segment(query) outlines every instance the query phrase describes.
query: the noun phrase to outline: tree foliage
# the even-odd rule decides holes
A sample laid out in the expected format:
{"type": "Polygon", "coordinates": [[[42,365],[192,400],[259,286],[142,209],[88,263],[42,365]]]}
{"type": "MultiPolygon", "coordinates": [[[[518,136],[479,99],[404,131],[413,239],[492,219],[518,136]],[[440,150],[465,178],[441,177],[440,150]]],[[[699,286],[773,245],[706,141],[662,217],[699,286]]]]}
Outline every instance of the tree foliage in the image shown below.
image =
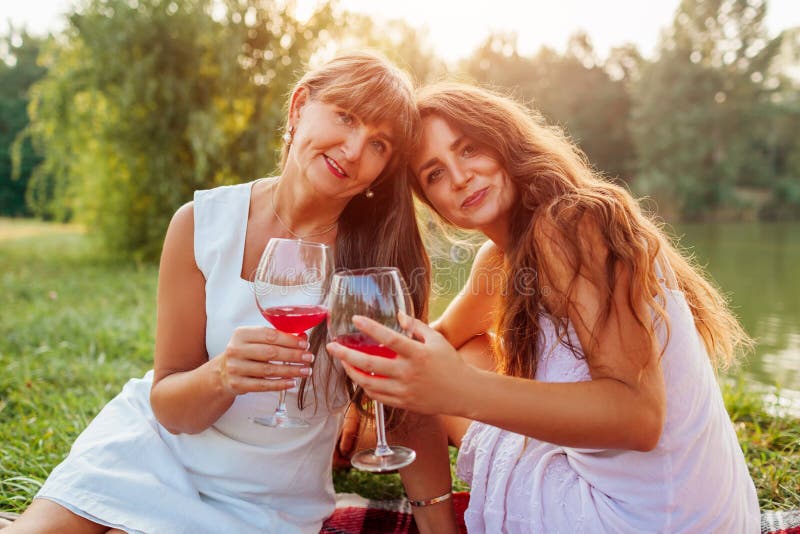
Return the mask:
{"type": "MultiPolygon", "coordinates": [[[[470,77],[479,83],[512,90],[516,96],[533,105],[552,122],[561,125],[581,147],[596,168],[610,176],[625,179],[631,178],[633,148],[627,127],[630,111],[630,99],[627,87],[627,78],[636,67],[623,59],[624,53],[620,51],[614,56],[617,78],[613,78],[606,65],[599,60],[587,35],[580,33],[571,38],[566,53],[560,54],[549,48],[543,48],[533,57],[522,57],[517,50],[516,35],[493,34],[465,63],[464,69],[470,77]]],[[[638,55],[632,54],[625,59],[638,61],[638,55]]]]}
{"type": "Polygon", "coordinates": [[[440,67],[429,50],[424,50],[410,27],[397,21],[378,27],[367,18],[346,14],[336,15],[331,4],[321,4],[306,21],[294,17],[295,4],[265,0],[188,0],[178,3],[161,0],[142,0],[134,5],[126,0],[90,0],[69,18],[68,30],[42,54],[49,72],[33,91],[31,137],[46,158],[33,177],[29,193],[30,203],[38,213],[61,219],[72,217],[86,224],[113,255],[156,259],[170,215],[198,189],[243,181],[272,173],[277,167],[279,139],[285,124],[285,105],[289,90],[306,65],[333,48],[368,46],[386,51],[387,55],[409,66],[422,79],[430,78],[440,67]],[[352,43],[341,30],[345,25],[357,39],[352,43]]]}
{"type": "Polygon", "coordinates": [[[800,28],[784,31],[781,36],[780,47],[767,73],[767,80],[775,89],[770,98],[769,113],[769,127],[764,137],[765,150],[774,176],[770,183],[772,194],[771,200],[764,208],[761,216],[774,219],[800,219],[800,137],[798,133],[800,129],[800,28]]]}
{"type": "Polygon", "coordinates": [[[33,169],[40,161],[29,142],[21,142],[16,150],[16,173],[12,164],[12,146],[15,138],[23,132],[29,122],[27,112],[29,88],[44,74],[45,69],[36,63],[42,43],[42,39],[31,36],[26,31],[9,28],[8,33],[0,38],[0,97],[0,214],[14,216],[30,215],[25,202],[25,193],[30,175],[33,169]]]}
{"type": "Polygon", "coordinates": [[[766,0],[683,0],[662,36],[656,59],[646,61],[633,45],[621,45],[601,60],[585,33],[571,36],[563,53],[546,47],[529,56],[520,55],[515,34],[494,33],[451,73],[418,31],[401,21],[378,22],[322,2],[310,19],[297,19],[294,0],[83,0],[63,33],[45,41],[25,36],[0,38],[0,56],[15,59],[0,64],[0,148],[11,144],[19,180],[11,178],[8,152],[0,152],[0,214],[22,214],[20,198],[25,189],[29,208],[39,216],[81,221],[112,255],[156,259],[170,215],[198,189],[250,179],[275,172],[289,89],[306,65],[321,61],[340,49],[376,48],[412,72],[419,84],[455,76],[502,89],[535,106],[576,140],[596,168],[657,199],[664,213],[694,219],[728,216],[750,209],[748,197],[759,197],[760,217],[800,218],[800,46],[800,28],[769,39],[764,28],[766,0]]]}
{"type": "Polygon", "coordinates": [[[378,23],[368,16],[356,13],[343,13],[342,27],[347,28],[346,32],[341,32],[335,40],[338,48],[360,48],[364,47],[382,52],[385,56],[409,72],[416,83],[420,84],[432,82],[444,77],[448,70],[443,61],[437,57],[426,40],[420,36],[420,32],[402,20],[391,20],[378,23]]]}
{"type": "Polygon", "coordinates": [[[781,38],[769,39],[764,28],[766,3],[761,0],[683,0],[670,27],[661,38],[658,60],[644,66],[641,78],[634,91],[634,111],[631,125],[637,152],[637,188],[642,192],[651,193],[663,203],[673,203],[678,212],[691,219],[704,218],[708,212],[737,204],[736,187],[767,187],[777,177],[773,159],[774,143],[769,138],[777,115],[772,96],[781,90],[781,81],[768,73],[780,45],[781,38]]]}
{"type": "Polygon", "coordinates": [[[149,259],[157,257],[168,220],[176,207],[190,198],[194,190],[263,176],[276,168],[277,138],[284,124],[283,106],[289,87],[333,21],[326,5],[302,23],[272,2],[189,0],[177,3],[158,0],[140,0],[135,6],[124,0],[91,0],[69,18],[69,26],[59,42],[53,42],[42,56],[49,71],[33,92],[31,136],[46,158],[34,175],[30,193],[36,211],[64,219],[70,214],[88,226],[112,254],[149,259]]]}

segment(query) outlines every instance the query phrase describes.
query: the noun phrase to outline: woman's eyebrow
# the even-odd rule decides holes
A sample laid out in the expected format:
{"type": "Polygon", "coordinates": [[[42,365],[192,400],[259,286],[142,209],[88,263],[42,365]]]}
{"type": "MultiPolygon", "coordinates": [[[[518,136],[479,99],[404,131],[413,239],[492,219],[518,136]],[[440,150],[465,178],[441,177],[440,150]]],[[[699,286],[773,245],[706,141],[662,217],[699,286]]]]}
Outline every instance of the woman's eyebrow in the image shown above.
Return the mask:
{"type": "MultiPolygon", "coordinates": [[[[420,175],[423,171],[429,167],[434,165],[439,161],[438,157],[433,157],[421,165],[417,171],[417,175],[420,175]]],[[[465,135],[461,135],[449,145],[449,151],[455,151],[456,149],[466,137],[465,135]]]]}
{"type": "Polygon", "coordinates": [[[418,177],[425,170],[430,167],[434,165],[439,161],[438,157],[433,157],[420,166],[417,172],[418,177]]]}
{"type": "Polygon", "coordinates": [[[383,140],[389,144],[390,146],[394,146],[395,142],[394,136],[383,132],[379,132],[376,136],[378,138],[383,140]]]}

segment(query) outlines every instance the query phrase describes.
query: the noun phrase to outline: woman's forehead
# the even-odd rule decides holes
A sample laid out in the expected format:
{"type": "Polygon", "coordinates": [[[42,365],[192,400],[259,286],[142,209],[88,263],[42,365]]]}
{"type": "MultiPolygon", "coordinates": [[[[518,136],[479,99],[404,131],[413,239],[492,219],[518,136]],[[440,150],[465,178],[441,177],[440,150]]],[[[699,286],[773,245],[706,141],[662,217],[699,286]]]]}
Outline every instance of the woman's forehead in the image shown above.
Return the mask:
{"type": "Polygon", "coordinates": [[[437,115],[430,115],[423,118],[419,147],[418,152],[433,151],[449,148],[451,143],[465,135],[458,126],[437,115]]]}
{"type": "Polygon", "coordinates": [[[355,115],[365,124],[376,127],[383,127],[386,122],[395,137],[399,137],[410,133],[411,128],[415,127],[414,120],[415,111],[408,101],[398,97],[392,98],[373,94],[371,98],[360,94],[340,95],[328,100],[332,103],[355,115]]]}
{"type": "Polygon", "coordinates": [[[437,115],[428,115],[422,119],[421,128],[421,134],[411,159],[412,169],[415,175],[419,176],[421,169],[433,161],[442,159],[446,152],[454,150],[453,144],[463,137],[462,131],[437,115]]]}

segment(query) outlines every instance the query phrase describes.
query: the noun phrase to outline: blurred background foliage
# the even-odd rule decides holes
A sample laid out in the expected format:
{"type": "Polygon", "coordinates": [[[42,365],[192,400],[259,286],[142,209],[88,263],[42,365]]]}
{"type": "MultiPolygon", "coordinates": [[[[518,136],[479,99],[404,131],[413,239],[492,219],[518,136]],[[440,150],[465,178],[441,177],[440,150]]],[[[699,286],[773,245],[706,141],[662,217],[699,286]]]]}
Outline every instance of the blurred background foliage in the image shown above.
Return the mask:
{"type": "Polygon", "coordinates": [[[570,133],[600,172],[657,201],[659,214],[673,223],[682,220],[799,219],[800,211],[800,27],[770,39],[763,24],[768,3],[762,0],[683,0],[661,37],[655,58],[645,60],[634,45],[622,45],[599,59],[587,34],[574,34],[563,53],[544,47],[530,57],[518,54],[515,34],[493,34],[458,65],[445,65],[416,30],[400,20],[380,24],[365,16],[344,12],[333,2],[321,5],[309,19],[297,20],[292,0],[83,0],[61,33],[40,39],[10,26],[0,40],[0,214],[82,222],[101,248],[115,256],[147,260],[156,259],[170,215],[198,189],[248,180],[275,172],[288,92],[307,64],[322,61],[341,49],[367,47],[380,50],[412,73],[419,84],[452,77],[501,89],[536,107],[570,133]]]}

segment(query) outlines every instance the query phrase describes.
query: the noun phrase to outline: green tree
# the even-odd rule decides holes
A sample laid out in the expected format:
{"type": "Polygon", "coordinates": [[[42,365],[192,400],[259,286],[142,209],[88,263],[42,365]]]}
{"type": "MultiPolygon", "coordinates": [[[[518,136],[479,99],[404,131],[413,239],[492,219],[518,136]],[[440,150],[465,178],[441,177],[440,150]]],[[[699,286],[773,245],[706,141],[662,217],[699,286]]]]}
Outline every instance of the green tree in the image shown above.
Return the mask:
{"type": "MultiPolygon", "coordinates": [[[[628,131],[628,121],[631,105],[627,85],[628,70],[620,70],[622,64],[627,69],[635,68],[627,61],[622,61],[623,53],[619,51],[615,57],[618,76],[613,79],[605,65],[597,58],[587,34],[578,33],[571,38],[566,53],[560,54],[549,48],[542,48],[534,57],[522,57],[517,51],[516,36],[499,34],[492,35],[462,66],[468,75],[480,83],[501,87],[515,92],[517,96],[534,104],[550,121],[562,126],[581,147],[595,167],[610,176],[629,179],[633,165],[633,146],[628,131]]],[[[628,49],[628,59],[639,57],[628,49]]]]}
{"type": "Polygon", "coordinates": [[[345,13],[342,22],[342,27],[346,27],[348,31],[339,33],[337,41],[340,47],[347,48],[365,47],[379,51],[388,58],[409,71],[417,83],[427,83],[441,79],[447,70],[442,60],[436,56],[427,40],[420,37],[420,32],[402,20],[391,20],[378,23],[368,16],[356,13],[345,13]]]}
{"type": "Polygon", "coordinates": [[[140,0],[134,4],[125,0],[88,0],[81,9],[70,16],[67,30],[46,48],[42,58],[50,70],[33,89],[30,135],[46,158],[33,175],[29,196],[37,212],[63,218],[73,213],[112,255],[156,259],[170,215],[195,190],[262,176],[275,170],[278,142],[284,119],[283,105],[289,88],[314,50],[328,39],[327,30],[333,23],[329,6],[324,4],[305,22],[292,17],[292,2],[287,7],[267,0],[184,1],[140,0]]]}
{"type": "Polygon", "coordinates": [[[774,178],[774,169],[769,162],[769,148],[764,146],[765,135],[770,129],[771,95],[778,88],[765,83],[765,75],[781,41],[767,39],[763,23],[767,5],[761,0],[682,0],[671,26],[661,38],[658,60],[645,66],[635,89],[632,128],[638,163],[637,188],[640,192],[652,194],[689,219],[704,218],[726,207],[736,207],[737,199],[735,193],[737,186],[764,186],[774,178]]]}
{"type": "Polygon", "coordinates": [[[25,30],[17,30],[10,26],[8,33],[0,37],[0,214],[14,216],[31,215],[25,204],[25,193],[30,175],[34,167],[40,162],[40,158],[36,155],[30,142],[22,142],[17,149],[16,174],[12,166],[12,147],[14,140],[28,125],[27,105],[29,100],[28,93],[31,85],[43,76],[45,69],[37,64],[37,59],[42,43],[42,39],[29,35],[25,30]]]}
{"type": "Polygon", "coordinates": [[[794,219],[800,218],[800,138],[797,134],[800,128],[800,28],[785,30],[781,38],[780,48],[766,75],[765,83],[776,88],[770,99],[769,129],[763,137],[764,146],[776,178],[771,184],[772,199],[764,208],[761,215],[766,218],[775,219],[789,218],[794,219]]]}

